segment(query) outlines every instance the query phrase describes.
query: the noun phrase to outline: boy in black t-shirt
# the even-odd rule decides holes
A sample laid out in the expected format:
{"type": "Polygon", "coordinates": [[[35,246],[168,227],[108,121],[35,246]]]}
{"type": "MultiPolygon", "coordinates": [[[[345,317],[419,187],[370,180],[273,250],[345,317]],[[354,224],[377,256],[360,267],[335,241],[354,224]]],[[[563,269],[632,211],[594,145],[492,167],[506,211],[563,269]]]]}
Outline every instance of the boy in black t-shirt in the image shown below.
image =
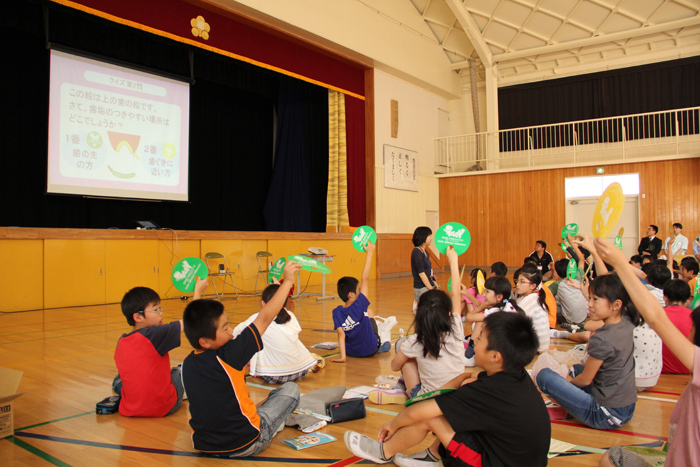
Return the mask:
{"type": "Polygon", "coordinates": [[[222,304],[214,300],[195,300],[186,307],[183,316],[185,334],[195,350],[186,357],[182,365],[182,380],[189,399],[190,421],[194,448],[217,457],[239,457],[255,455],[265,449],[279,430],[283,429],[286,417],[298,407],[299,390],[295,383],[289,382],[272,391],[259,408],[250,398],[245,381],[244,368],[253,355],[263,349],[262,335],[281,309],[293,284],[295,272],[299,270],[299,264],[289,260],[284,269],[284,281],[274,295],[261,309],[256,319],[232,341],[232,329],[222,304]]]}
{"type": "Polygon", "coordinates": [[[393,462],[400,466],[462,465],[471,466],[546,466],[552,427],[542,398],[524,367],[533,359],[539,346],[537,336],[528,317],[516,313],[496,312],[487,317],[475,344],[475,364],[485,370],[475,378],[468,372],[446,384],[458,390],[410,406],[391,421],[380,428],[378,442],[358,433],[347,431],[344,438],[346,446],[354,455],[379,463],[393,462]],[[408,456],[399,453],[422,442],[430,431],[438,438],[427,450],[408,456]]]}

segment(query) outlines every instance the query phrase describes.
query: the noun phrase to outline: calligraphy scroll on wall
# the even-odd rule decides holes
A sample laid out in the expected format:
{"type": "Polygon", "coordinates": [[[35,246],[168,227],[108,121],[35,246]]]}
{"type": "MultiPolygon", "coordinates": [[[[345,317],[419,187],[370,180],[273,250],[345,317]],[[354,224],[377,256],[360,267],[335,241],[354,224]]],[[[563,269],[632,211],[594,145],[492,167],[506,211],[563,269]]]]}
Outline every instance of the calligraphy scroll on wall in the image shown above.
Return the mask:
{"type": "Polygon", "coordinates": [[[411,191],[418,191],[417,152],[384,144],[384,159],[385,187],[388,188],[411,191]]]}

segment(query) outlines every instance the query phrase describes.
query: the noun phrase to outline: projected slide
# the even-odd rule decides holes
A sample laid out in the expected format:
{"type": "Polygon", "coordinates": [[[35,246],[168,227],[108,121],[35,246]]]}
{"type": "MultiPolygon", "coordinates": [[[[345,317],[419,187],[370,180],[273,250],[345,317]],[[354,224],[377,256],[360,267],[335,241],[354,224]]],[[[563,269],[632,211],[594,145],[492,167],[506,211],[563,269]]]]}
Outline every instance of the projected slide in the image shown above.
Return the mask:
{"type": "Polygon", "coordinates": [[[188,197],[188,160],[189,84],[53,50],[51,54],[48,171],[47,192],[112,197],[187,201],[188,197]]]}

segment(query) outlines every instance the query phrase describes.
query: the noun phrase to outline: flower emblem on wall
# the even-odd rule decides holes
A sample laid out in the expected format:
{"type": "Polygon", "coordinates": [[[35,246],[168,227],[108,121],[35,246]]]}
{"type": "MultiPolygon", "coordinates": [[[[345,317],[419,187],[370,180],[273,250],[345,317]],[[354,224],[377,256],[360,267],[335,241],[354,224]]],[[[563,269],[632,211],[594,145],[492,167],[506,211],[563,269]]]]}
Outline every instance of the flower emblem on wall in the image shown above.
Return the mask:
{"type": "Polygon", "coordinates": [[[192,33],[195,37],[200,37],[205,40],[208,40],[209,36],[210,26],[201,15],[191,19],[192,33]]]}

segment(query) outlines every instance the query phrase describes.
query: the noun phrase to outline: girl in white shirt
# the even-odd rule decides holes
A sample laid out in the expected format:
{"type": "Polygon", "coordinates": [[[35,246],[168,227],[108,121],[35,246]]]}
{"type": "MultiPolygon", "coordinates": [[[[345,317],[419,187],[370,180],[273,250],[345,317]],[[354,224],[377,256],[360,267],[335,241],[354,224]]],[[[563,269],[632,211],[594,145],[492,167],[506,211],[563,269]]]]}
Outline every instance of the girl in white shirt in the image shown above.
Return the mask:
{"type": "MultiPolygon", "coordinates": [[[[402,371],[408,397],[412,397],[440,388],[446,383],[464,372],[464,330],[460,314],[461,309],[459,287],[453,287],[450,295],[440,290],[429,290],[420,296],[413,325],[415,334],[408,337],[397,346],[397,354],[391,363],[392,371],[402,371]]],[[[450,263],[452,283],[457,284],[459,280],[459,274],[456,253],[452,247],[448,247],[447,256],[450,263]]]]}
{"type": "MultiPolygon", "coordinates": [[[[292,312],[283,307],[262,336],[264,348],[250,359],[250,375],[259,377],[269,384],[281,384],[285,382],[298,380],[307,375],[310,370],[314,370],[317,365],[321,364],[322,358],[311,353],[298,338],[301,328],[297,319],[292,312]]],[[[262,293],[262,305],[272,298],[279,287],[279,284],[271,284],[262,293]]],[[[257,318],[258,313],[256,313],[240,324],[234,330],[234,339],[257,318]]]]}
{"type": "Polygon", "coordinates": [[[516,283],[515,291],[519,296],[517,303],[527,316],[531,318],[535,330],[538,336],[540,345],[539,350],[540,353],[549,349],[550,341],[550,333],[548,309],[545,301],[546,295],[541,283],[542,277],[536,266],[527,264],[521,269],[516,283]]]}

